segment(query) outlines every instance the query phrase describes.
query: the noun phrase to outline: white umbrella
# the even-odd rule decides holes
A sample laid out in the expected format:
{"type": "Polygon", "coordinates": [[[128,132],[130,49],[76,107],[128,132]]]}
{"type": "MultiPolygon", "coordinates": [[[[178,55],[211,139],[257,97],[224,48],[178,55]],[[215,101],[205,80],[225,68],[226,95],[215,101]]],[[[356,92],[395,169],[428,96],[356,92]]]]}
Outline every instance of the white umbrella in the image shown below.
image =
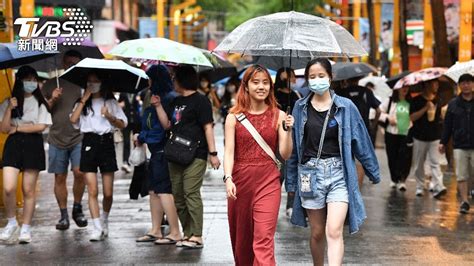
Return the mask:
{"type": "Polygon", "coordinates": [[[374,84],[374,95],[382,101],[386,99],[392,95],[393,90],[388,86],[386,82],[388,80],[384,77],[372,76],[368,76],[366,77],[361,79],[358,84],[361,86],[366,86],[369,82],[373,84],[374,84]]]}
{"type": "Polygon", "coordinates": [[[87,81],[87,77],[90,72],[93,71],[97,72],[101,77],[110,82],[114,91],[132,93],[137,92],[148,86],[148,76],[143,70],[133,67],[120,60],[108,60],[100,59],[86,58],[70,68],[60,76],[62,78],[80,86],[84,87],[87,81]]]}
{"type": "Polygon", "coordinates": [[[467,62],[458,62],[449,68],[445,74],[447,76],[452,79],[455,83],[458,83],[459,77],[464,74],[467,73],[474,75],[474,60],[471,60],[467,62]]]}

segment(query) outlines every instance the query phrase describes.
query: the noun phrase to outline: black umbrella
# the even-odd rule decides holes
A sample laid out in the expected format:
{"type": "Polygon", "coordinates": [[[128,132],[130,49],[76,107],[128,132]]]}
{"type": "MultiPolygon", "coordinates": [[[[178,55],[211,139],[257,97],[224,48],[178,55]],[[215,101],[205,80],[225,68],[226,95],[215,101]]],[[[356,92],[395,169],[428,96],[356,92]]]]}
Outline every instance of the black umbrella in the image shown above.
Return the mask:
{"type": "Polygon", "coordinates": [[[197,67],[199,73],[209,77],[210,83],[214,83],[227,77],[229,77],[237,74],[237,70],[235,66],[224,58],[217,54],[204,49],[200,49],[214,67],[211,69],[204,67],[197,67]]]}
{"type": "Polygon", "coordinates": [[[117,92],[136,93],[145,88],[149,85],[148,80],[149,78],[143,70],[133,67],[120,60],[109,60],[86,58],[77,64],[71,67],[59,77],[83,87],[86,83],[88,74],[92,71],[96,72],[103,78],[112,84],[112,90],[117,92]]]}
{"type": "Polygon", "coordinates": [[[368,64],[364,63],[341,62],[337,62],[332,66],[332,70],[334,78],[333,81],[338,81],[345,80],[358,77],[363,77],[371,73],[377,72],[376,68],[368,64]]]}
{"type": "Polygon", "coordinates": [[[393,77],[389,78],[386,82],[387,83],[389,87],[393,89],[393,88],[398,81],[399,80],[404,77],[410,74],[412,72],[410,71],[405,71],[393,77]]]}
{"type": "Polygon", "coordinates": [[[83,41],[81,45],[74,46],[70,45],[63,45],[64,42],[67,42],[62,38],[58,38],[58,49],[59,53],[52,57],[31,64],[32,67],[41,72],[49,72],[56,69],[62,69],[62,58],[65,52],[70,50],[74,50],[80,53],[83,58],[95,58],[100,59],[105,58],[95,43],[87,39],[83,41]]]}

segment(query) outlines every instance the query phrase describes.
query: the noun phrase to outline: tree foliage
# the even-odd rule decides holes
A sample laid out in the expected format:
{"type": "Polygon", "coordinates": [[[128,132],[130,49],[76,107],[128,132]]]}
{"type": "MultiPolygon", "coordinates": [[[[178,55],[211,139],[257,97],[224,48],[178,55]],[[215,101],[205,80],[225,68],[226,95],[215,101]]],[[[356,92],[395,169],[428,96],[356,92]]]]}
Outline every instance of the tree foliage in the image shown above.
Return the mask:
{"type": "Polygon", "coordinates": [[[198,0],[198,4],[202,7],[204,11],[209,11],[209,16],[213,17],[221,15],[220,17],[225,16],[225,29],[230,31],[247,20],[255,17],[278,12],[290,11],[293,3],[294,10],[301,12],[310,13],[314,13],[314,7],[322,2],[322,0],[311,1],[301,0],[222,0],[198,0]]]}

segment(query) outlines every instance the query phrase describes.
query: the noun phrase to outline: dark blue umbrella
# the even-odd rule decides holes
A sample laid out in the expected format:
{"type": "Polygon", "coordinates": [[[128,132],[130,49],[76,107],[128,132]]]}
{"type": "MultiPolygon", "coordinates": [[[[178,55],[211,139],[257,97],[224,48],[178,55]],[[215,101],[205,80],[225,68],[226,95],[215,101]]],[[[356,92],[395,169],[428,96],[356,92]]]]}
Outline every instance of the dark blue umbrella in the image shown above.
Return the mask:
{"type": "Polygon", "coordinates": [[[39,51],[19,51],[18,47],[16,42],[12,43],[0,43],[0,69],[10,68],[27,64],[49,57],[53,56],[59,52],[53,51],[49,52],[39,51]]]}
{"type": "MultiPolygon", "coordinates": [[[[13,42],[14,43],[0,43],[0,69],[5,69],[5,74],[7,68],[10,68],[27,64],[49,57],[53,56],[59,52],[53,51],[47,53],[43,51],[19,51],[17,43],[13,42]]],[[[7,80],[9,87],[10,92],[11,90],[11,85],[7,74],[7,80]]]]}

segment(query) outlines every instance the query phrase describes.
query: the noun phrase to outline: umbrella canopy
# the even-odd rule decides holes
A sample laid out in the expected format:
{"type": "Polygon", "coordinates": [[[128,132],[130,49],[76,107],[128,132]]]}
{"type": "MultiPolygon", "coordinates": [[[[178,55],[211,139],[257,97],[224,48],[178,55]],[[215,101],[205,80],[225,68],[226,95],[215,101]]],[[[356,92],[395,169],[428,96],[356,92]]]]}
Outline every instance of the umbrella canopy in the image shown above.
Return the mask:
{"type": "Polygon", "coordinates": [[[397,81],[413,72],[409,71],[405,71],[401,73],[388,79],[386,82],[389,87],[392,88],[394,87],[397,81]]]}
{"type": "Polygon", "coordinates": [[[199,72],[209,77],[211,83],[214,83],[227,77],[233,76],[233,75],[237,74],[237,70],[235,66],[224,58],[217,54],[204,49],[200,49],[203,53],[213,65],[213,69],[197,69],[202,71],[199,72]]]}
{"type": "Polygon", "coordinates": [[[83,58],[95,58],[100,59],[104,58],[104,57],[100,50],[95,43],[88,39],[84,40],[81,45],[76,46],[68,45],[63,45],[64,42],[66,42],[64,38],[58,38],[58,49],[59,53],[52,57],[36,62],[30,65],[38,71],[45,72],[49,72],[56,69],[62,69],[63,67],[62,62],[62,58],[65,52],[72,50],[76,50],[81,54],[83,58]]]}
{"type": "Polygon", "coordinates": [[[70,68],[59,77],[62,78],[80,86],[84,86],[87,81],[87,75],[92,71],[96,71],[104,79],[112,82],[113,88],[114,91],[131,93],[137,92],[148,86],[148,77],[144,71],[129,65],[120,60],[109,60],[86,58],[70,68]]]}
{"type": "Polygon", "coordinates": [[[147,38],[143,39],[129,40],[119,44],[110,51],[109,54],[116,56],[141,60],[144,62],[149,62],[154,63],[161,62],[179,64],[184,64],[209,67],[213,67],[212,63],[209,60],[203,53],[202,51],[195,47],[170,40],[163,38],[147,38]]]}
{"type": "Polygon", "coordinates": [[[59,52],[53,51],[49,52],[39,51],[19,51],[18,48],[17,43],[0,43],[0,69],[4,69],[29,64],[33,62],[53,56],[59,52]]]}
{"type": "Polygon", "coordinates": [[[410,86],[415,85],[422,82],[431,80],[436,79],[440,77],[447,72],[447,68],[435,67],[432,68],[428,68],[417,71],[410,74],[398,80],[394,87],[394,89],[399,89],[406,86],[410,86]]]}
{"type": "Polygon", "coordinates": [[[454,65],[449,68],[445,74],[447,76],[452,79],[455,83],[458,83],[458,81],[461,75],[468,73],[474,76],[474,60],[471,60],[467,62],[458,62],[454,65]]]}
{"type": "Polygon", "coordinates": [[[377,69],[369,64],[363,63],[341,62],[336,62],[332,67],[333,77],[334,77],[333,81],[338,81],[345,80],[357,77],[362,77],[367,75],[371,73],[377,73],[377,69]]]}
{"type": "Polygon", "coordinates": [[[312,58],[302,58],[304,57],[298,58],[285,57],[269,56],[259,56],[255,58],[255,63],[263,66],[270,69],[278,69],[282,67],[287,67],[291,66],[291,68],[296,69],[305,68],[307,64],[311,59],[312,58]]]}
{"type": "Polygon", "coordinates": [[[255,56],[310,57],[353,57],[366,55],[367,53],[348,31],[341,26],[331,20],[299,12],[292,11],[288,12],[282,12],[250,19],[237,27],[216,47],[215,51],[220,51],[228,53],[236,53],[255,56]]]}
{"type": "Polygon", "coordinates": [[[386,83],[386,78],[384,77],[372,76],[368,76],[359,80],[358,84],[365,87],[369,82],[373,84],[374,86],[374,95],[376,96],[383,101],[385,99],[391,96],[393,91],[391,89],[386,83]]]}

